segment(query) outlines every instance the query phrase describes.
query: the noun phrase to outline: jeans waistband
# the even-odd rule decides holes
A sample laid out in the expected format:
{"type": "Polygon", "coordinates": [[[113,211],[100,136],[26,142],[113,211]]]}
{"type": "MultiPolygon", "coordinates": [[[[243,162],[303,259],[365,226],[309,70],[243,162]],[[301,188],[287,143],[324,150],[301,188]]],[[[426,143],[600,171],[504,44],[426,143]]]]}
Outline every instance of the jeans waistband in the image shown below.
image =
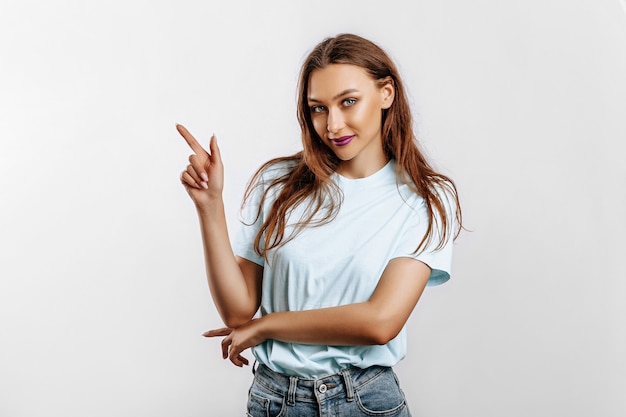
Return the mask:
{"type": "Polygon", "coordinates": [[[345,396],[348,401],[354,401],[354,390],[368,383],[381,374],[387,372],[393,372],[390,367],[374,366],[363,369],[355,367],[347,368],[336,374],[330,375],[315,379],[297,377],[275,372],[265,365],[260,363],[255,373],[255,380],[266,388],[286,398],[288,405],[292,405],[297,401],[315,402],[325,398],[331,398],[340,395],[345,396]]]}

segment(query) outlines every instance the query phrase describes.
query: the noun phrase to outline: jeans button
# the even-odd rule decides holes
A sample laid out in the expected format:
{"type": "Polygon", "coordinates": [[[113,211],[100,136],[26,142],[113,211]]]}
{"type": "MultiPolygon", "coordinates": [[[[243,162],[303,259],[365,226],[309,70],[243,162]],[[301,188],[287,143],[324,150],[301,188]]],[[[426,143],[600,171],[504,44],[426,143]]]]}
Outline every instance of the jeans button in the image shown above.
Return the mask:
{"type": "Polygon", "coordinates": [[[327,390],[327,386],[325,384],[321,384],[318,388],[319,392],[321,393],[325,393],[327,390]]]}

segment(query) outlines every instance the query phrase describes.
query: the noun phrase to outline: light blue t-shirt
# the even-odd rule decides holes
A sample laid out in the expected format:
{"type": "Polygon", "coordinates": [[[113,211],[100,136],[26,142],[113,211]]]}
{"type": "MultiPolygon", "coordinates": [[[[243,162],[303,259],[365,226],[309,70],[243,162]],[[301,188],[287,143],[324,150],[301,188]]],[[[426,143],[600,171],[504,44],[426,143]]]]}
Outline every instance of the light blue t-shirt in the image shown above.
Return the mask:
{"type": "MultiPolygon", "coordinates": [[[[367,178],[349,179],[335,173],[331,178],[343,192],[343,200],[336,217],[330,223],[302,229],[290,242],[268,253],[268,262],[254,252],[253,241],[279,190],[271,190],[264,202],[260,216],[254,224],[248,226],[256,217],[261,192],[266,188],[262,185],[258,188],[242,212],[244,222],[233,244],[235,254],[263,266],[261,315],[277,312],[314,309],[363,302],[369,299],[389,261],[398,257],[408,257],[420,260],[432,269],[428,285],[442,284],[449,279],[452,253],[452,238],[442,250],[434,251],[439,239],[434,239],[433,246],[417,254],[414,253],[428,226],[428,218],[424,201],[404,184],[397,185],[394,160],[367,178]]],[[[393,366],[406,355],[406,331],[404,327],[398,336],[385,345],[363,346],[343,346],[311,345],[268,340],[252,349],[257,360],[278,372],[309,378],[315,378],[336,373],[350,366],[363,368],[374,365],[393,366]]],[[[269,184],[273,178],[285,172],[288,166],[283,163],[267,168],[262,177],[262,184],[269,184]]],[[[302,204],[291,212],[285,236],[289,236],[295,222],[301,218],[307,204],[302,204]]]]}

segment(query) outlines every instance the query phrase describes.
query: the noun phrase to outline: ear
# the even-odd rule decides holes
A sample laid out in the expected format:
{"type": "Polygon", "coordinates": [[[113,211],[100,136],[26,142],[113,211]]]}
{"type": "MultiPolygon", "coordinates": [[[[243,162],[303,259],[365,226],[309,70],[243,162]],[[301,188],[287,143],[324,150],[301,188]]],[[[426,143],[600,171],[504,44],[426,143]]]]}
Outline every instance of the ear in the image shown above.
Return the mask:
{"type": "Polygon", "coordinates": [[[380,88],[381,98],[381,108],[386,109],[390,108],[394,100],[395,96],[395,87],[393,79],[391,77],[387,77],[379,81],[382,84],[380,88]]]}

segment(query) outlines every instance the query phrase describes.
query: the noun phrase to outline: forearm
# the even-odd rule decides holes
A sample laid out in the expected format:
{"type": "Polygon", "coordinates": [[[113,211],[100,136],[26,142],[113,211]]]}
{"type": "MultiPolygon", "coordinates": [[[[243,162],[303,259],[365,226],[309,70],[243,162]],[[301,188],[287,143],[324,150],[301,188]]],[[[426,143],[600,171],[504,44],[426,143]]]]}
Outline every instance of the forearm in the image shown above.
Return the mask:
{"type": "Polygon", "coordinates": [[[214,303],[225,324],[230,327],[235,327],[248,321],[253,317],[257,310],[259,301],[256,292],[252,291],[232,251],[226,223],[223,201],[219,198],[213,201],[209,205],[198,208],[198,214],[203,242],[207,279],[214,303]]]}
{"type": "Polygon", "coordinates": [[[235,328],[217,329],[205,333],[206,337],[226,336],[222,343],[222,354],[238,366],[242,366],[245,362],[241,357],[241,352],[268,339],[297,343],[329,345],[347,345],[356,346],[385,344],[397,336],[405,324],[422,293],[430,275],[430,268],[421,262],[410,258],[396,258],[389,262],[371,297],[367,301],[340,306],[308,310],[271,313],[235,328]]]}
{"type": "Polygon", "coordinates": [[[341,345],[378,345],[385,344],[398,334],[405,322],[405,318],[398,315],[385,314],[381,307],[371,301],[366,302],[327,308],[311,310],[272,313],[261,318],[259,323],[263,339],[274,339],[287,342],[310,344],[341,345]]]}

